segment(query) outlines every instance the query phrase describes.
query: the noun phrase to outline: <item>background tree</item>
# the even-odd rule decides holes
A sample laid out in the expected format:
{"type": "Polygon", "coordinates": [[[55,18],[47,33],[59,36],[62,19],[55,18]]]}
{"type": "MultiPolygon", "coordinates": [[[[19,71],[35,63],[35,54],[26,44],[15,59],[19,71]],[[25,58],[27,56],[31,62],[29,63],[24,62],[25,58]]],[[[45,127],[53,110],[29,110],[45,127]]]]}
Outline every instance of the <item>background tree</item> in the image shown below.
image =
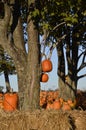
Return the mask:
{"type": "MultiPolygon", "coordinates": [[[[42,26],[43,24],[46,26],[43,26],[46,31],[45,30],[45,35],[47,36],[43,37],[47,39],[45,39],[45,44],[49,42],[52,42],[52,45],[50,49],[52,54],[52,48],[55,46],[57,46],[58,59],[58,67],[59,85],[60,95],[63,99],[67,100],[70,99],[74,100],[76,97],[77,84],[79,77],[78,79],[79,68],[78,70],[79,56],[80,58],[79,53],[80,46],[82,43],[83,35],[84,37],[84,45],[85,43],[86,22],[86,15],[85,6],[86,1],[77,1],[75,5],[75,1],[65,1],[67,2],[62,1],[58,2],[53,0],[54,1],[49,1],[48,8],[46,2],[44,2],[45,6],[44,18],[48,21],[47,24],[42,19],[42,26]],[[67,66],[66,68],[66,64],[67,62],[67,66]],[[67,70],[67,71],[64,70],[68,69],[67,70]],[[47,35],[46,34],[47,31],[47,35]],[[66,53],[64,52],[66,51],[66,53]],[[65,48],[65,51],[64,50],[65,48]]],[[[82,51],[84,51],[83,62],[81,66],[85,67],[85,50],[82,51]]],[[[84,74],[83,76],[79,76],[81,77],[85,76],[84,74]]]]}
{"type": "Polygon", "coordinates": [[[10,73],[11,74],[15,74],[16,72],[15,67],[13,61],[9,55],[8,57],[8,55],[0,45],[0,73],[3,74],[4,74],[6,86],[6,92],[10,92],[11,88],[9,78],[10,73]]]}
{"type": "MultiPolygon", "coordinates": [[[[59,81],[60,95],[63,99],[67,100],[70,99],[74,100],[76,98],[76,94],[78,79],[79,79],[78,75],[79,71],[85,67],[86,67],[85,55],[86,51],[86,50],[82,50],[85,52],[82,53],[84,58],[82,58],[83,60],[83,62],[81,66],[84,66],[79,68],[81,69],[78,69],[78,65],[81,63],[79,63],[80,59],[79,52],[80,47],[82,44],[82,42],[81,42],[83,38],[83,36],[86,30],[86,21],[84,20],[85,18],[85,11],[83,7],[83,2],[85,1],[80,1],[76,4],[71,6],[70,11],[70,13],[77,16],[76,21],[75,20],[73,24],[72,22],[70,27],[66,26],[66,32],[68,32],[67,37],[66,35],[65,41],[63,41],[61,46],[58,52],[58,49],[57,49],[60,62],[58,67],[59,81]],[[66,54],[64,54],[62,52],[63,48],[64,50],[64,45],[67,45],[65,46],[66,50],[65,48],[66,51],[66,54]],[[67,62],[67,67],[65,66],[64,61],[67,62]],[[66,68],[67,68],[67,73],[66,73],[65,73],[66,68]],[[63,59],[65,59],[65,55],[66,55],[66,60],[63,59]],[[82,11],[81,13],[80,11],[81,9],[82,11]],[[66,75],[66,74],[67,74],[67,78],[66,75]],[[72,13],[71,11],[72,9],[72,13]],[[62,64],[62,68],[61,66],[62,64]],[[79,10],[78,9],[79,7],[79,10]],[[62,50],[61,49],[62,47],[62,50]]],[[[85,76],[84,74],[83,76],[79,76],[81,77],[85,76]]],[[[64,30],[63,34],[65,32],[64,30]]]]}

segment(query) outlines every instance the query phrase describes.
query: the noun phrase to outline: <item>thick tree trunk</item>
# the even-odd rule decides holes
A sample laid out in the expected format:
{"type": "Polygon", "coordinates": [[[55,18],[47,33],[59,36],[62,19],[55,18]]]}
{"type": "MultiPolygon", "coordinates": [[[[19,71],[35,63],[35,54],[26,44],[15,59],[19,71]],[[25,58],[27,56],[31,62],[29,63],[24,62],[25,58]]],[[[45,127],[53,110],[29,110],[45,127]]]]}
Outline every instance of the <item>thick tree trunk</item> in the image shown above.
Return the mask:
{"type": "Polygon", "coordinates": [[[74,68],[75,63],[74,65],[72,64],[75,60],[74,59],[74,54],[72,58],[71,56],[70,43],[70,39],[68,36],[66,40],[67,45],[66,52],[66,57],[67,61],[63,60],[65,59],[63,51],[63,46],[60,46],[57,51],[58,53],[58,71],[59,81],[58,79],[59,83],[58,81],[60,94],[59,96],[65,100],[67,101],[69,99],[74,100],[76,97],[76,83],[77,85],[75,78],[76,80],[76,73],[74,77],[74,72],[75,74],[77,69],[76,65],[74,68]],[[68,71],[67,78],[65,74],[65,73],[65,69],[67,69],[68,69],[68,71]],[[66,68],[65,67],[65,62],[67,62],[68,67],[66,68]]]}
{"type": "Polygon", "coordinates": [[[34,25],[32,20],[31,19],[30,21],[28,16],[28,22],[29,20],[28,24],[28,45],[29,49],[28,58],[28,69],[29,73],[28,77],[29,75],[28,79],[28,83],[29,89],[28,87],[29,95],[29,107],[32,108],[39,108],[39,101],[40,95],[39,97],[40,91],[40,47],[38,35],[38,32],[35,26],[34,25]]]}

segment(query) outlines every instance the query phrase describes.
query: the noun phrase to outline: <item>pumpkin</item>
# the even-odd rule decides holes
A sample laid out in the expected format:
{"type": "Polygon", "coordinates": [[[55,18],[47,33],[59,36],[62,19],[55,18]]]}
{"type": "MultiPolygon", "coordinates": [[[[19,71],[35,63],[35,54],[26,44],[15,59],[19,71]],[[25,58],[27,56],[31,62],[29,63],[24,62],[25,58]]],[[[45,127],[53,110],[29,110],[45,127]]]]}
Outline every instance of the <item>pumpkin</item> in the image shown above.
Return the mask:
{"type": "Polygon", "coordinates": [[[4,106],[4,110],[7,111],[13,111],[17,109],[18,101],[18,94],[16,93],[5,93],[4,96],[4,104],[3,102],[4,106]]]}
{"type": "Polygon", "coordinates": [[[3,108],[3,93],[0,93],[0,108],[3,108]]]}
{"type": "Polygon", "coordinates": [[[42,62],[42,71],[44,72],[48,72],[52,71],[52,62],[48,59],[44,60],[42,62]]]}
{"type": "Polygon", "coordinates": [[[42,105],[46,104],[46,97],[40,97],[40,106],[44,106],[42,105]]]}
{"type": "Polygon", "coordinates": [[[49,109],[53,109],[53,104],[51,103],[47,103],[46,109],[51,110],[49,109]]]}
{"type": "Polygon", "coordinates": [[[61,104],[63,104],[64,100],[64,99],[60,97],[59,99],[61,104]]]}
{"type": "Polygon", "coordinates": [[[47,102],[53,102],[53,91],[49,91],[47,97],[47,102]]]}
{"type": "Polygon", "coordinates": [[[49,78],[48,74],[44,73],[42,73],[41,78],[41,82],[47,82],[49,78]]]}
{"type": "Polygon", "coordinates": [[[67,102],[63,102],[63,105],[62,110],[71,110],[71,107],[70,106],[67,102]]]}
{"type": "Polygon", "coordinates": [[[53,98],[54,100],[58,97],[59,93],[58,90],[54,91],[53,96],[53,98]]]}
{"type": "Polygon", "coordinates": [[[75,108],[76,106],[76,100],[73,101],[70,99],[67,101],[71,108],[75,108]]]}
{"type": "Polygon", "coordinates": [[[61,104],[59,100],[57,100],[53,102],[53,108],[57,110],[61,109],[61,104]]]}

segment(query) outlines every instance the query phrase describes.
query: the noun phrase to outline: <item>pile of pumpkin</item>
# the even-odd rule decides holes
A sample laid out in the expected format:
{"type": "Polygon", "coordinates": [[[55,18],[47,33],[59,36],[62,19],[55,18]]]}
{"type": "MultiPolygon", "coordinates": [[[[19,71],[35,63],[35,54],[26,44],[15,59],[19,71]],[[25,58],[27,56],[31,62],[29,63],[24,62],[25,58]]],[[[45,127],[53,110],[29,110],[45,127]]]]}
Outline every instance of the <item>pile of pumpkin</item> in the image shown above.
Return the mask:
{"type": "Polygon", "coordinates": [[[0,108],[6,111],[13,111],[17,109],[18,105],[18,94],[15,92],[11,92],[9,93],[0,93],[0,108]]]}
{"type": "Polygon", "coordinates": [[[52,61],[51,63],[50,59],[46,59],[42,61],[41,65],[42,71],[41,78],[41,82],[47,82],[49,78],[48,73],[49,72],[51,72],[53,67],[52,66],[52,61]]]}
{"type": "Polygon", "coordinates": [[[81,109],[86,110],[86,91],[77,90],[76,100],[72,101],[70,99],[67,101],[66,101],[61,98],[59,98],[59,90],[52,91],[54,90],[47,91],[41,90],[40,93],[40,106],[45,109],[55,109],[70,110],[76,108],[77,109],[81,109]]]}
{"type": "Polygon", "coordinates": [[[49,103],[47,104],[46,109],[50,109],[61,110],[59,109],[66,110],[71,110],[75,108],[76,106],[76,100],[74,101],[70,100],[70,99],[66,101],[65,102],[62,98],[58,98],[58,99],[51,103],[49,103]]]}

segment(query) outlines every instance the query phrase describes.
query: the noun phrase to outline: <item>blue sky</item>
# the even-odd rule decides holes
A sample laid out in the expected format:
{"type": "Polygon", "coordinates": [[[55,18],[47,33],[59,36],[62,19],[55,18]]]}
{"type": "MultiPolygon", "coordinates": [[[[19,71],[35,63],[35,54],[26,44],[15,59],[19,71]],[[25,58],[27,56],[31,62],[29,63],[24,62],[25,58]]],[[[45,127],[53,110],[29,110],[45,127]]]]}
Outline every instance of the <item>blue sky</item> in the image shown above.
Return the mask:
{"type": "MultiPolygon", "coordinates": [[[[41,83],[41,89],[46,90],[54,90],[58,88],[58,83],[57,68],[57,59],[56,55],[57,55],[55,48],[54,51],[53,51],[51,59],[53,64],[53,70],[52,71],[48,73],[49,77],[49,81],[46,83],[41,83]]],[[[10,80],[10,84],[14,91],[18,91],[17,78],[17,76],[15,75],[11,75],[9,76],[10,80]]],[[[86,77],[81,79],[80,79],[78,83],[78,89],[86,90],[86,77]]],[[[0,86],[4,86],[4,92],[5,90],[5,86],[4,75],[0,76],[0,86]]],[[[85,69],[79,73],[81,74],[85,73],[86,75],[86,66],[85,69]]]]}

